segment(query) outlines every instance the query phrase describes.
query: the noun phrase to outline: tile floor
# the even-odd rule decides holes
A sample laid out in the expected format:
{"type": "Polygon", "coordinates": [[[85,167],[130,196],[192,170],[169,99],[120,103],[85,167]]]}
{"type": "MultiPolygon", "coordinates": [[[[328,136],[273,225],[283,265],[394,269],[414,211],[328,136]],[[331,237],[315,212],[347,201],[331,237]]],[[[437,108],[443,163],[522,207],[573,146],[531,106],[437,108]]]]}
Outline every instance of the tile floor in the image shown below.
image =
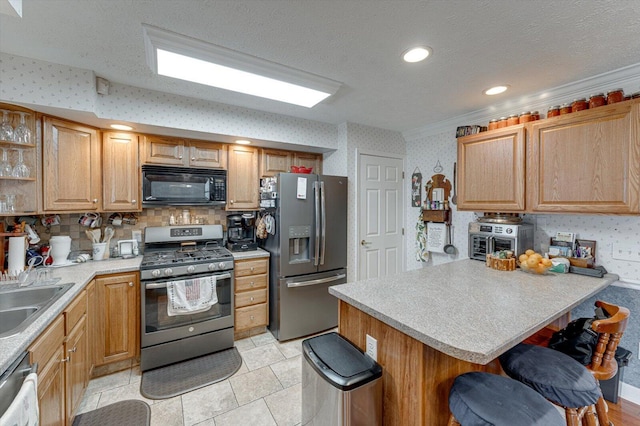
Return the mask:
{"type": "Polygon", "coordinates": [[[152,400],[144,398],[139,392],[141,373],[138,367],[91,380],[78,413],[89,411],[124,399],[138,399],[147,402],[151,408],[151,425],[174,426],[228,426],[243,425],[260,426],[264,425],[291,426],[299,425],[301,421],[301,345],[302,339],[280,343],[268,332],[238,341],[235,344],[243,359],[241,369],[228,379],[176,397],[164,400],[152,400]]]}

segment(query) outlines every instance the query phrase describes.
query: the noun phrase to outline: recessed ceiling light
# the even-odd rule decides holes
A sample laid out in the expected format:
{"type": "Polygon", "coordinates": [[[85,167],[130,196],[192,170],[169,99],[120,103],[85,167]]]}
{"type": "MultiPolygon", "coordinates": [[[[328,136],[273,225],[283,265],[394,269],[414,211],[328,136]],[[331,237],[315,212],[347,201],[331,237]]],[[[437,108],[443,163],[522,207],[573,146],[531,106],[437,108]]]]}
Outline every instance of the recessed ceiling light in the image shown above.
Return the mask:
{"type": "Polygon", "coordinates": [[[498,85],[500,86],[495,86],[490,88],[483,91],[483,94],[488,95],[495,95],[500,94],[506,91],[511,86],[507,85],[498,85]]]}
{"type": "Polygon", "coordinates": [[[402,56],[404,61],[411,63],[419,62],[422,61],[432,54],[432,50],[430,47],[420,46],[409,49],[404,52],[402,56]]]}
{"type": "Polygon", "coordinates": [[[117,130],[129,131],[133,130],[133,127],[127,125],[119,124],[111,124],[110,127],[117,130]]]}
{"type": "Polygon", "coordinates": [[[248,145],[251,144],[251,141],[247,140],[236,140],[235,142],[238,144],[244,145],[248,145]]]}
{"type": "Polygon", "coordinates": [[[341,83],[313,74],[299,70],[195,39],[149,26],[143,24],[148,64],[156,74],[241,93],[293,104],[310,108],[338,91],[341,83]]]}

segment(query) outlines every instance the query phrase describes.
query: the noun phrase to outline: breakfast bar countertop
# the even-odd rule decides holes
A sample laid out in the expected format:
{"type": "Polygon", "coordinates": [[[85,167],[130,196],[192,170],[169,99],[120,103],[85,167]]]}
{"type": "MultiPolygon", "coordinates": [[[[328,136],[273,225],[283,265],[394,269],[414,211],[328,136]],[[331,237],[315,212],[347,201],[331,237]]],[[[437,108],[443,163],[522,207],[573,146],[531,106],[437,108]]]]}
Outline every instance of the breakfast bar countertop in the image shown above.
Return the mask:
{"type": "Polygon", "coordinates": [[[519,270],[507,272],[487,268],[484,262],[467,259],[384,277],[343,284],[330,287],[328,291],[339,299],[411,337],[441,352],[461,360],[484,365],[603,289],[618,279],[616,274],[607,274],[603,279],[574,274],[560,274],[534,275],[519,270]]]}

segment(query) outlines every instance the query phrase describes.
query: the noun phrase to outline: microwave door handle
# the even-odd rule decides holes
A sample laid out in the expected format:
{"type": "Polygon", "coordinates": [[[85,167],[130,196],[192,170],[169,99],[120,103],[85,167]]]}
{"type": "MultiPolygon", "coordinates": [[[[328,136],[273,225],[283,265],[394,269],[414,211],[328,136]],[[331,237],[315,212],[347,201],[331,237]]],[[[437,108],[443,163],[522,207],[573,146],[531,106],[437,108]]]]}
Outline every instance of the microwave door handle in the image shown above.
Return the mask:
{"type": "Polygon", "coordinates": [[[322,180],[320,183],[320,190],[321,212],[322,223],[321,226],[321,250],[320,265],[324,265],[324,262],[326,250],[326,213],[325,192],[325,188],[324,183],[322,180]]]}
{"type": "Polygon", "coordinates": [[[318,266],[319,262],[320,252],[320,196],[320,190],[318,182],[314,182],[314,201],[315,215],[314,219],[315,223],[315,243],[314,262],[314,266],[318,266]]]}

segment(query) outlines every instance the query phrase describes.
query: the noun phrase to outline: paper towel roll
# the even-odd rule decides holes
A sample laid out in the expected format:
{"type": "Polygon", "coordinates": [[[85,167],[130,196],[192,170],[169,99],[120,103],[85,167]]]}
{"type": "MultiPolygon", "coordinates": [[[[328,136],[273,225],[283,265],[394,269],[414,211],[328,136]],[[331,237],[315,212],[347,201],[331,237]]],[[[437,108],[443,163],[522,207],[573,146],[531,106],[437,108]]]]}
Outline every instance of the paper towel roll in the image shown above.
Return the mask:
{"type": "Polygon", "coordinates": [[[10,275],[16,276],[25,269],[26,244],[26,240],[24,236],[20,237],[10,237],[9,240],[8,263],[8,270],[10,275]]]}

